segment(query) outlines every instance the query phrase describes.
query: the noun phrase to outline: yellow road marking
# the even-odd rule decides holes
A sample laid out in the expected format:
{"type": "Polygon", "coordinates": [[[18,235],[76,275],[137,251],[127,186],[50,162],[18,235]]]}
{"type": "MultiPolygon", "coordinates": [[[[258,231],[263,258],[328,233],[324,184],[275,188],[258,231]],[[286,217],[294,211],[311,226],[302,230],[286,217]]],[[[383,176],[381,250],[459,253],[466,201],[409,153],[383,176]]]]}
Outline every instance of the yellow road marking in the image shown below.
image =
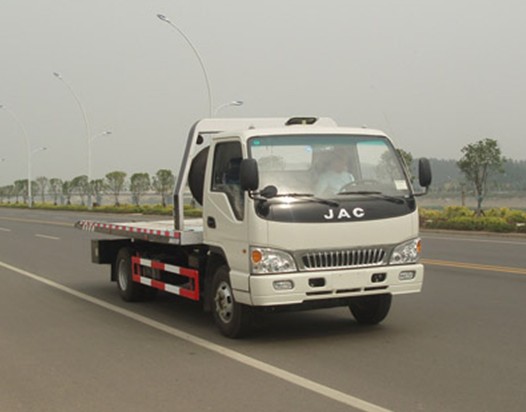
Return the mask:
{"type": "Polygon", "coordinates": [[[463,268],[477,270],[518,274],[526,275],[526,269],[522,268],[489,265],[460,262],[449,261],[429,259],[422,259],[422,263],[429,265],[441,266],[450,267],[463,268]]]}

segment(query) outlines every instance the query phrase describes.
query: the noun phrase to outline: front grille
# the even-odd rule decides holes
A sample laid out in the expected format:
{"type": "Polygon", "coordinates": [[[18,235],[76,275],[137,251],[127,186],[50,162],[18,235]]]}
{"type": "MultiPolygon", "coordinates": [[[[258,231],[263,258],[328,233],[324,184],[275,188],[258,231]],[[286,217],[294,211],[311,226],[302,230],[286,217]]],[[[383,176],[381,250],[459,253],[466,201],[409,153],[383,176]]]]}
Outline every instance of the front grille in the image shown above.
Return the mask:
{"type": "Polygon", "coordinates": [[[338,269],[377,266],[384,264],[384,259],[386,255],[386,250],[382,248],[366,248],[362,249],[341,250],[319,251],[312,251],[300,254],[299,258],[303,270],[338,269]]]}

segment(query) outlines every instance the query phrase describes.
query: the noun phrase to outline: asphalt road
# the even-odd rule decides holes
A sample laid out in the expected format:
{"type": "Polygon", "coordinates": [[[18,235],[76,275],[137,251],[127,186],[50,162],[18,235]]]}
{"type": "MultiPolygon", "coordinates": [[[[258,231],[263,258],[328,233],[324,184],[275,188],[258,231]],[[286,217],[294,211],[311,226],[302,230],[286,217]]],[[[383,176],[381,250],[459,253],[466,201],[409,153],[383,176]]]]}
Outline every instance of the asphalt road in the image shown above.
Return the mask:
{"type": "MultiPolygon", "coordinates": [[[[0,411],[266,411],[488,411],[526,411],[526,327],[526,237],[502,237],[460,234],[423,233],[426,277],[422,294],[395,297],[390,315],[379,327],[359,328],[345,308],[265,316],[253,336],[243,340],[227,340],[218,334],[209,315],[202,312],[198,305],[170,295],[161,295],[153,302],[130,304],[120,301],[115,284],[109,282],[109,267],[90,264],[89,240],[101,235],[74,230],[71,223],[86,216],[74,213],[0,209],[0,411]]],[[[95,216],[100,219],[119,220],[143,219],[139,217],[95,216]]]]}

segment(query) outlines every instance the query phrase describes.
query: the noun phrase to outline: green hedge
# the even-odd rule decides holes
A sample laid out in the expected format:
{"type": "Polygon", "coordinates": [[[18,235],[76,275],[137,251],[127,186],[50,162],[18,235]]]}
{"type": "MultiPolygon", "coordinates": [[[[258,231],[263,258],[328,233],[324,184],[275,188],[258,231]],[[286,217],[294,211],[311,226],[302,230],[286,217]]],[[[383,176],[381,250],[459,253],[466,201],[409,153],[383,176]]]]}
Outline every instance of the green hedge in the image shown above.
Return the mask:
{"type": "Polygon", "coordinates": [[[482,231],[508,233],[513,232],[526,233],[526,212],[504,208],[495,208],[484,211],[482,216],[477,217],[474,211],[465,207],[453,206],[455,207],[447,207],[441,210],[420,209],[420,223],[422,228],[448,229],[453,230],[482,231]]]}
{"type": "MultiPolygon", "coordinates": [[[[171,216],[173,213],[173,208],[170,206],[164,207],[160,204],[156,205],[144,205],[136,206],[128,204],[124,204],[117,206],[97,206],[92,209],[91,212],[100,213],[112,213],[133,214],[137,213],[147,215],[167,215],[171,216]]],[[[48,210],[79,211],[89,211],[88,206],[76,205],[55,205],[47,203],[33,203],[33,209],[48,210]]],[[[202,210],[185,205],[184,212],[186,217],[202,217],[202,210]]],[[[0,207],[13,208],[28,208],[27,204],[23,203],[0,203],[0,207]]]]}

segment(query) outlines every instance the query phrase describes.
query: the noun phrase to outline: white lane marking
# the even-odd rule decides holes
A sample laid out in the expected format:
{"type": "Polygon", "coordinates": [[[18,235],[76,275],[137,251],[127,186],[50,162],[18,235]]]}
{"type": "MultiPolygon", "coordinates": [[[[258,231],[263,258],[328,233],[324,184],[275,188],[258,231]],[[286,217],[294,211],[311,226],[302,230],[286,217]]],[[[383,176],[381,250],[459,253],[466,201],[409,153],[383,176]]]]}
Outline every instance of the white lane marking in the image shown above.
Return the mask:
{"type": "Polygon", "coordinates": [[[58,237],[52,236],[41,234],[35,234],[35,237],[47,239],[52,240],[60,240],[60,238],[58,237]]]}
{"type": "Polygon", "coordinates": [[[7,229],[7,228],[0,227],[0,231],[7,232],[11,232],[11,229],[7,229]]]}
{"type": "Polygon", "coordinates": [[[162,323],[88,295],[47,279],[0,261],[0,266],[4,268],[29,278],[106,309],[183,340],[201,347],[283,380],[316,393],[325,397],[366,412],[389,412],[389,410],[361,399],[316,382],[240,353],[162,323]]]}
{"type": "Polygon", "coordinates": [[[73,228],[75,224],[71,223],[53,221],[49,221],[32,219],[28,219],[11,217],[6,217],[2,216],[1,215],[0,220],[12,221],[16,222],[29,223],[35,223],[48,225],[61,226],[73,228]]]}

